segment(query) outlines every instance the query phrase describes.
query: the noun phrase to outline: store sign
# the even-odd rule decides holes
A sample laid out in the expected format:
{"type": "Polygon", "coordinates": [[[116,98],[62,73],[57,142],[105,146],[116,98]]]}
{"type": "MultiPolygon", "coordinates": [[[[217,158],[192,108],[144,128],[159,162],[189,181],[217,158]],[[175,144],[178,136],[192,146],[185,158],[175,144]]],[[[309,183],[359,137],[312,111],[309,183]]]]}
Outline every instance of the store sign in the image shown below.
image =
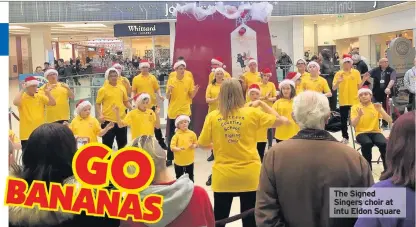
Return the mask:
{"type": "Polygon", "coordinates": [[[168,22],[166,23],[147,23],[125,24],[115,24],[114,27],[114,36],[116,37],[137,36],[144,36],[165,35],[170,35],[170,27],[168,22]]]}

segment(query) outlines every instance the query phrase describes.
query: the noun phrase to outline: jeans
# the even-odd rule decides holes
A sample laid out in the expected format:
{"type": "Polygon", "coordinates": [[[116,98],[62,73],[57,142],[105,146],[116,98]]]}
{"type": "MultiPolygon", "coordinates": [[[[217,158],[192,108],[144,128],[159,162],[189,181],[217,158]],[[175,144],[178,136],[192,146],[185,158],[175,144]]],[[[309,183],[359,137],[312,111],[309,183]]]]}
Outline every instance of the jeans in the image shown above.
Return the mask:
{"type": "Polygon", "coordinates": [[[384,169],[386,169],[385,158],[386,151],[387,141],[383,134],[379,133],[363,133],[358,135],[357,135],[356,139],[357,141],[361,146],[361,151],[363,156],[367,161],[369,163],[371,170],[372,168],[372,148],[375,144],[379,149],[384,169]]]}
{"type": "MultiPolygon", "coordinates": [[[[249,192],[241,192],[237,193],[229,192],[214,192],[214,210],[215,220],[218,221],[229,217],[231,207],[233,199],[233,197],[240,197],[240,213],[255,207],[256,197],[256,191],[251,191],[249,192]]],[[[256,227],[255,219],[254,215],[250,215],[242,219],[243,227],[256,227]]],[[[216,225],[216,227],[222,227],[225,225],[216,225]]]]}
{"type": "MultiPolygon", "coordinates": [[[[124,148],[127,144],[127,127],[119,128],[117,124],[114,124],[114,127],[107,132],[103,137],[102,135],[102,143],[111,149],[112,149],[113,143],[114,143],[114,139],[116,139],[118,149],[120,149],[124,148]]],[[[103,129],[110,123],[109,121],[105,121],[102,125],[101,123],[101,128],[103,129]]]]}
{"type": "Polygon", "coordinates": [[[183,175],[187,173],[189,176],[190,180],[194,182],[194,163],[191,164],[186,166],[181,166],[174,164],[174,167],[177,180],[178,179],[183,175]]]}
{"type": "Polygon", "coordinates": [[[348,120],[351,108],[351,106],[340,106],[341,124],[342,137],[348,140],[349,139],[348,130],[348,120]]]}

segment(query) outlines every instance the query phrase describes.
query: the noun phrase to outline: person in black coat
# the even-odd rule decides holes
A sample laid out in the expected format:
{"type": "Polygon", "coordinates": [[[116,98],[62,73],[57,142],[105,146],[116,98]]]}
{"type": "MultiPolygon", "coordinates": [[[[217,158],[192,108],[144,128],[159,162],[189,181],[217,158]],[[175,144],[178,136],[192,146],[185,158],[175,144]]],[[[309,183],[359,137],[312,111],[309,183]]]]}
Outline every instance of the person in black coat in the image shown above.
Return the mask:
{"type": "MultiPolygon", "coordinates": [[[[22,166],[12,165],[9,171],[10,176],[23,179],[30,185],[35,180],[44,181],[49,188],[50,182],[79,185],[73,175],[72,164],[72,160],[77,148],[75,137],[71,130],[65,125],[54,123],[49,124],[44,124],[39,127],[32,133],[27,142],[27,145],[22,155],[22,166]]],[[[60,212],[62,211],[41,211],[37,208],[26,208],[14,206],[9,206],[9,226],[12,227],[118,227],[120,222],[119,220],[101,217],[88,216],[84,213],[79,215],[60,212]]]]}
{"type": "Polygon", "coordinates": [[[322,60],[321,67],[321,76],[323,76],[327,81],[330,88],[332,92],[332,96],[328,98],[329,100],[330,107],[331,111],[335,111],[337,104],[337,90],[332,90],[332,86],[335,73],[333,61],[332,63],[331,58],[331,54],[330,50],[326,49],[324,49],[320,52],[320,56],[322,60]]]}
{"type": "MultiPolygon", "coordinates": [[[[369,71],[367,64],[362,60],[361,61],[361,56],[359,54],[356,54],[352,55],[353,64],[354,68],[360,72],[361,77],[362,79],[363,75],[369,71]]],[[[370,84],[367,80],[364,84],[364,86],[369,86],[370,84]]]]}

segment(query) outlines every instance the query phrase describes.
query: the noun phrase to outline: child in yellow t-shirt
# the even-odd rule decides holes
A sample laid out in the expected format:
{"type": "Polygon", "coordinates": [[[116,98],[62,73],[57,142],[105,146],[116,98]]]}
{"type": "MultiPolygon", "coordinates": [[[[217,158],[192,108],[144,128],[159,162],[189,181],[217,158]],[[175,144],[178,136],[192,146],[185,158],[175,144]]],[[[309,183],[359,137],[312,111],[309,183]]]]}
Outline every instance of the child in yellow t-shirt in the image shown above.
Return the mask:
{"type": "Polygon", "coordinates": [[[21,143],[19,139],[12,130],[9,130],[9,166],[16,163],[16,157],[18,157],[16,153],[16,151],[20,150],[21,148],[21,143]]]}
{"type": "Polygon", "coordinates": [[[174,153],[174,164],[176,176],[177,180],[185,173],[189,174],[189,178],[194,182],[194,160],[195,150],[197,147],[197,138],[196,134],[192,131],[188,129],[189,124],[190,120],[189,116],[183,115],[179,115],[175,121],[176,131],[171,141],[171,149],[174,153]]]}
{"type": "Polygon", "coordinates": [[[69,127],[75,135],[77,142],[78,149],[79,148],[84,145],[89,143],[98,142],[97,137],[101,137],[105,135],[110,129],[114,127],[114,123],[109,123],[102,129],[99,122],[96,118],[91,116],[91,110],[92,104],[88,101],[81,100],[76,104],[75,113],[75,117],[69,125],[67,121],[63,123],[69,127]]]}
{"type": "Polygon", "coordinates": [[[120,128],[128,126],[132,127],[131,128],[131,135],[133,140],[141,136],[147,135],[154,136],[154,132],[155,128],[160,130],[160,116],[159,118],[160,109],[158,108],[155,109],[155,112],[149,107],[151,102],[151,96],[147,93],[139,93],[133,98],[135,102],[135,109],[131,111],[126,115],[124,119],[120,119],[120,112],[117,106],[114,106],[114,110],[117,117],[117,123],[120,128]]]}
{"type": "Polygon", "coordinates": [[[281,141],[290,139],[297,134],[300,130],[299,126],[296,123],[292,117],[293,107],[293,99],[296,94],[295,82],[291,79],[285,79],[279,84],[279,88],[281,96],[281,98],[274,103],[272,107],[279,115],[288,118],[288,123],[280,125],[276,127],[275,138],[277,143],[281,142],[281,141]]]}
{"type": "Polygon", "coordinates": [[[20,150],[22,148],[20,140],[15,134],[12,130],[9,130],[9,138],[10,140],[13,144],[13,146],[15,150],[20,150]]]}

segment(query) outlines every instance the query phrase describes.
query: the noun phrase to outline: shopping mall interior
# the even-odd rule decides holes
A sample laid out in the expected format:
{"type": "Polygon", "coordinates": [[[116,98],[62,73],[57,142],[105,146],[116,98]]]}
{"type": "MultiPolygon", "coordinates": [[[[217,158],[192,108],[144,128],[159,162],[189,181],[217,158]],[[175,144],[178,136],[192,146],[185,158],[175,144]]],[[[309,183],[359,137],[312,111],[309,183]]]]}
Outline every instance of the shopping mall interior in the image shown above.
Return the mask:
{"type": "MultiPolygon", "coordinates": [[[[176,19],[173,10],[175,2],[156,2],[138,3],[120,2],[120,7],[114,2],[52,2],[52,7],[46,2],[31,2],[27,4],[20,2],[10,2],[9,51],[10,104],[12,112],[19,113],[12,104],[12,100],[19,90],[19,75],[34,73],[39,65],[43,69],[45,61],[54,64],[55,59],[62,59],[71,63],[77,61],[83,66],[84,74],[102,73],[115,62],[113,60],[105,61],[101,59],[127,59],[126,67],[130,64],[134,66],[134,59],[145,59],[154,64],[159,73],[168,73],[174,63],[173,59],[176,33],[176,19]],[[131,12],[135,10],[141,14],[137,17],[131,12]],[[30,11],[36,7],[38,15],[30,11]],[[132,23],[140,29],[131,28],[132,23]],[[140,28],[149,29],[143,33],[140,28]]],[[[361,2],[350,1],[296,2],[283,2],[271,2],[274,8],[268,22],[273,54],[277,62],[284,52],[294,61],[300,58],[310,59],[324,49],[330,49],[335,59],[335,52],[340,57],[355,50],[367,59],[369,65],[377,67],[379,59],[385,57],[391,41],[399,36],[411,41],[415,48],[416,29],[414,1],[388,2],[381,1],[361,2]],[[321,4],[318,9],[307,5],[312,4],[321,4]]],[[[212,202],[213,198],[211,187],[206,186],[206,181],[211,172],[212,162],[205,161],[211,153],[198,149],[195,158],[195,183],[207,189],[212,202]]],[[[71,112],[77,100],[92,98],[93,88],[85,88],[89,86],[94,87],[93,81],[85,77],[80,79],[82,86],[74,88],[76,99],[71,105],[71,112]]],[[[383,168],[380,164],[373,164],[373,176],[377,182],[383,168]]],[[[240,214],[239,204],[235,198],[230,215],[240,214]]],[[[18,121],[11,116],[12,131],[19,133],[18,121]]],[[[162,110],[161,123],[166,125],[166,111],[162,110]]],[[[342,139],[341,132],[332,133],[338,141],[342,139]]],[[[378,149],[374,147],[373,159],[378,159],[378,149]]],[[[226,226],[242,226],[241,220],[226,226]]],[[[166,100],[163,109],[167,108],[168,104],[166,100]]],[[[208,5],[216,3],[204,2],[208,5]]],[[[295,66],[289,65],[294,70],[295,66]]],[[[170,167],[172,174],[174,169],[170,167]]]]}

